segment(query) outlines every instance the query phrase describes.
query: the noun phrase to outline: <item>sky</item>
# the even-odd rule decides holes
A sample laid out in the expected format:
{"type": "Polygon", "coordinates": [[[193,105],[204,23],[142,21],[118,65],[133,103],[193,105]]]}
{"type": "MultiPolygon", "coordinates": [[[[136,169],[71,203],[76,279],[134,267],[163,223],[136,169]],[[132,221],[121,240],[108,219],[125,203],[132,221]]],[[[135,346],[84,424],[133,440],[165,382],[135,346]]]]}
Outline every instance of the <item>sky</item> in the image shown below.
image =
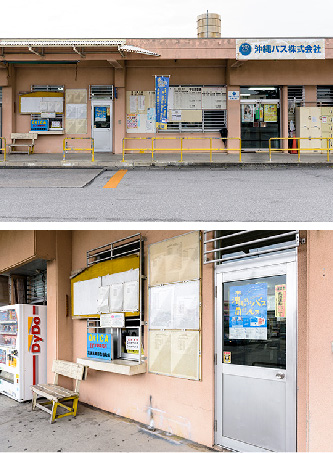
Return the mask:
{"type": "Polygon", "coordinates": [[[277,1],[257,0],[253,2],[242,0],[171,0],[160,1],[142,0],[100,0],[96,1],[76,0],[59,0],[52,2],[37,0],[30,2],[26,0],[10,1],[2,2],[1,10],[2,20],[0,31],[0,38],[191,38],[196,37],[196,17],[207,12],[221,14],[222,37],[332,37],[333,33],[332,19],[333,15],[333,0],[323,0],[318,3],[307,0],[281,0],[277,1]]]}

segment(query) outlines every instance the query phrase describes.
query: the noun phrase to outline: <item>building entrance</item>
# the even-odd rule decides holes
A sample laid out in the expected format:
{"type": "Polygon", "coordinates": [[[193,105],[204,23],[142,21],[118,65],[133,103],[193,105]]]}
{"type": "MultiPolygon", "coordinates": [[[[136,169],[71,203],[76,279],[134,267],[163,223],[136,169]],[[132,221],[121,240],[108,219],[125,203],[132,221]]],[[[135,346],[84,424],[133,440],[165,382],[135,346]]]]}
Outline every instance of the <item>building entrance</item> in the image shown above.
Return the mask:
{"type": "Polygon", "coordinates": [[[96,152],[112,152],[112,100],[94,100],[91,102],[92,114],[92,136],[94,139],[94,146],[96,152]]]}
{"type": "Polygon", "coordinates": [[[240,451],[296,451],[296,299],[296,250],[291,250],[273,255],[253,258],[232,263],[224,263],[216,267],[217,299],[216,314],[216,444],[240,451]]]}
{"type": "Polygon", "coordinates": [[[245,149],[269,149],[269,139],[272,137],[280,137],[280,91],[278,87],[241,87],[241,131],[242,147],[245,149]]]}

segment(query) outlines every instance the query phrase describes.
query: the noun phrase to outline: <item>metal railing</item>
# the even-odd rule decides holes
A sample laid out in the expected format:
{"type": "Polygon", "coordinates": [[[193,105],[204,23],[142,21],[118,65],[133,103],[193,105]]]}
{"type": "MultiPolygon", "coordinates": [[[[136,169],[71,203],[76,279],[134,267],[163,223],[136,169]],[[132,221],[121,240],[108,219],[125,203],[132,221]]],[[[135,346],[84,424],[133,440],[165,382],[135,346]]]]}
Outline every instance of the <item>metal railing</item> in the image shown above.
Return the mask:
{"type": "Polygon", "coordinates": [[[154,153],[162,151],[171,151],[180,152],[180,162],[183,162],[183,152],[196,152],[201,151],[210,153],[210,162],[214,161],[213,160],[213,152],[220,152],[239,151],[239,157],[241,163],[241,137],[230,137],[226,138],[214,137],[124,137],[122,141],[123,158],[122,161],[125,162],[125,152],[148,152],[152,154],[152,162],[154,158],[154,153]],[[227,147],[219,148],[213,147],[213,140],[229,140],[239,140],[239,147],[235,148],[231,148],[227,147]],[[192,148],[188,149],[184,148],[184,140],[209,140],[209,147],[192,148]],[[156,147],[155,140],[180,140],[180,147],[170,148],[171,147],[163,148],[156,147]],[[134,148],[129,148],[125,147],[126,140],[140,141],[143,140],[151,142],[149,147],[146,145],[134,148]]]}
{"type": "Polygon", "coordinates": [[[5,163],[6,159],[6,138],[4,137],[0,137],[0,141],[1,145],[0,152],[1,150],[4,154],[4,158],[3,160],[5,163]]]}
{"type": "Polygon", "coordinates": [[[94,139],[91,137],[67,137],[63,139],[63,161],[65,161],[65,158],[66,152],[89,151],[91,151],[92,157],[92,162],[94,162],[94,139]],[[90,148],[67,148],[67,146],[68,146],[66,142],[68,140],[90,140],[91,146],[90,148]]]}
{"type": "Polygon", "coordinates": [[[330,160],[330,154],[331,138],[315,137],[309,138],[311,137],[273,137],[269,139],[269,159],[271,163],[271,158],[272,152],[289,151],[297,151],[298,157],[298,161],[300,162],[301,151],[319,151],[327,153],[327,162],[331,161],[330,160]],[[272,140],[294,140],[297,146],[290,148],[291,147],[284,148],[280,148],[272,147],[272,140]],[[326,147],[311,147],[309,148],[301,147],[301,143],[300,140],[317,140],[326,141],[326,147]]]}

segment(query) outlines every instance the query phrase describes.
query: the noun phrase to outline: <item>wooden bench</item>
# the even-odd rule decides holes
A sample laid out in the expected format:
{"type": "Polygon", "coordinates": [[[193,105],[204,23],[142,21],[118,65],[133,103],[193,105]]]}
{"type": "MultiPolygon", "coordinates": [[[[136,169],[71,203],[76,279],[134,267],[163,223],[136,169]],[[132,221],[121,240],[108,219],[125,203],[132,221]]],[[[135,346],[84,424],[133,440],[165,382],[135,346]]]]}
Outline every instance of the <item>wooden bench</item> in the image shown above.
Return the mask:
{"type": "MultiPolygon", "coordinates": [[[[34,147],[35,141],[38,137],[38,133],[11,133],[11,137],[12,143],[8,144],[9,152],[11,152],[17,148],[26,148],[28,153],[29,154],[34,152],[34,147]],[[21,141],[21,143],[17,143],[17,141],[21,141]],[[22,141],[24,141],[27,143],[22,143],[22,141]]],[[[18,150],[15,152],[19,152],[18,150]]],[[[25,151],[20,151],[23,152],[25,151]]]]}
{"type": "Polygon", "coordinates": [[[84,380],[86,376],[86,367],[80,364],[59,360],[54,360],[53,363],[52,370],[55,374],[53,384],[41,384],[30,386],[33,394],[32,403],[32,411],[37,407],[51,414],[50,423],[53,423],[56,419],[71,415],[76,416],[78,400],[79,398],[79,387],[81,380],[84,380]],[[75,390],[73,391],[65,388],[58,385],[58,375],[66,376],[75,380],[75,390]],[[57,409],[58,405],[68,412],[62,414],[56,415],[57,409]],[[37,397],[41,397],[46,398],[46,401],[41,402],[37,402],[37,397]],[[65,405],[64,402],[70,401],[72,399],[72,407],[65,405]],[[45,406],[52,405],[52,410],[45,406]]]}

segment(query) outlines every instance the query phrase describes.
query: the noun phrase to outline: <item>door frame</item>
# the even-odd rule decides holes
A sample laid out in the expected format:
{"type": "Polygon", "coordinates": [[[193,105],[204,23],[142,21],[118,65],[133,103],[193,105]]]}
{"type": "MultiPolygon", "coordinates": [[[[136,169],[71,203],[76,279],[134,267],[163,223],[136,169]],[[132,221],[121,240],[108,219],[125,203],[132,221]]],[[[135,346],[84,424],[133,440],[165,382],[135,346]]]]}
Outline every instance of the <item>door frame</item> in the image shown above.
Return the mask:
{"type": "MultiPolygon", "coordinates": [[[[242,114],[241,105],[244,104],[275,104],[278,106],[279,112],[279,117],[278,115],[279,121],[279,135],[282,136],[282,102],[281,97],[278,99],[274,99],[270,100],[266,99],[250,99],[246,100],[246,99],[240,101],[240,118],[242,114]]],[[[240,120],[240,137],[242,134],[242,120],[240,120]]],[[[251,151],[256,148],[245,148],[245,150],[249,150],[251,151]]],[[[267,149],[265,148],[257,148],[260,149],[267,149]]],[[[281,88],[280,90],[280,97],[281,95],[281,88]]]]}
{"type": "Polygon", "coordinates": [[[100,150],[99,150],[95,148],[94,152],[112,152],[113,154],[113,100],[111,99],[92,99],[91,102],[91,135],[93,139],[94,137],[94,107],[99,105],[104,106],[110,106],[110,151],[100,150]]]}
{"type": "MultiPolygon", "coordinates": [[[[298,276],[297,271],[297,248],[290,251],[283,252],[268,256],[263,256],[219,264],[215,269],[215,284],[216,288],[215,305],[215,444],[241,451],[267,451],[267,449],[246,443],[239,440],[223,437],[222,432],[223,415],[222,402],[222,390],[223,368],[222,354],[223,350],[222,344],[223,338],[223,298],[222,283],[229,281],[246,280],[250,278],[257,278],[285,273],[288,287],[287,299],[294,300],[293,304],[287,303],[286,307],[287,321],[286,329],[287,337],[286,366],[286,451],[296,451],[297,445],[297,289],[298,276]],[[245,273],[250,273],[252,275],[244,278],[245,273]],[[228,278],[223,279],[224,275],[228,278]]],[[[259,367],[248,367],[257,369],[252,371],[259,377],[262,371],[259,367]]]]}

